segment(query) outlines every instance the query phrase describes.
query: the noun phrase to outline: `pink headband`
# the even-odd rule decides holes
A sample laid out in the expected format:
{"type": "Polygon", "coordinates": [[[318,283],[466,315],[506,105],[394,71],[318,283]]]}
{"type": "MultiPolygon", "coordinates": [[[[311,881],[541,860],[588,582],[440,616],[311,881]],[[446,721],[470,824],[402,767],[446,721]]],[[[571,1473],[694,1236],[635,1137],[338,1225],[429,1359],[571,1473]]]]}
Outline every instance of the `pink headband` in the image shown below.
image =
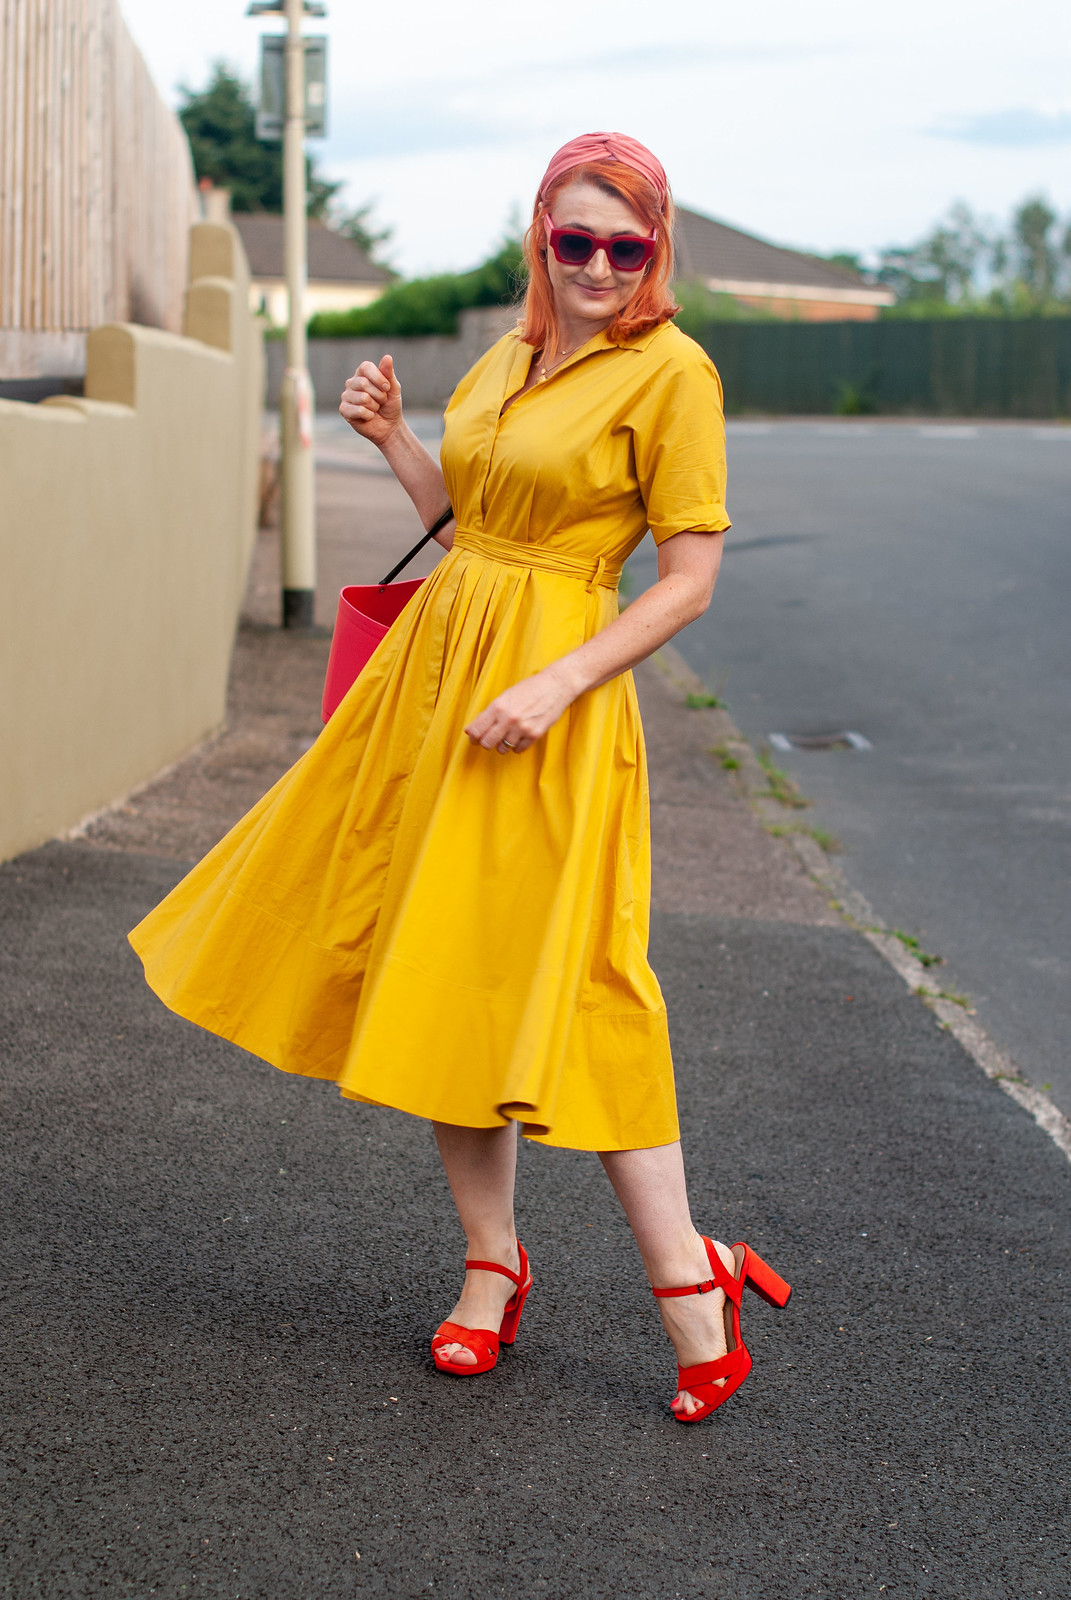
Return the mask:
{"type": "Polygon", "coordinates": [[[615,161],[628,166],[648,180],[657,193],[661,210],[665,209],[668,192],[668,181],[662,164],[643,144],[627,135],[615,132],[598,132],[578,136],[561,147],[552,158],[540,184],[539,197],[545,198],[547,191],[560,176],[575,167],[590,162],[615,161]]]}

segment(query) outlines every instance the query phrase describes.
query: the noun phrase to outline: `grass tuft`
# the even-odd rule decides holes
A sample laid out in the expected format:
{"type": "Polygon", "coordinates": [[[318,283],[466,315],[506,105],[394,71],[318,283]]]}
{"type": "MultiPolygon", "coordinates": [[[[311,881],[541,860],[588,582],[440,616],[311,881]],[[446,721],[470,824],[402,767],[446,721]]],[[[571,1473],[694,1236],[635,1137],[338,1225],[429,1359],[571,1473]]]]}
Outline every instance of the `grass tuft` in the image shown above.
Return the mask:
{"type": "Polygon", "coordinates": [[[951,1002],[961,1007],[967,1014],[972,1015],[976,1014],[967,996],[952,990],[934,990],[920,985],[915,992],[924,998],[944,1000],[951,1002]]]}
{"type": "Polygon", "coordinates": [[[801,795],[795,783],[789,775],[775,764],[768,748],[764,747],[758,751],[758,759],[766,777],[768,786],[768,796],[787,808],[794,809],[805,809],[810,805],[810,801],[801,795]]]}
{"type": "Polygon", "coordinates": [[[789,825],[764,823],[767,832],[775,837],[785,837],[793,835],[805,835],[812,838],[826,854],[839,853],[843,847],[838,838],[823,828],[798,824],[789,825]]]}
{"type": "Polygon", "coordinates": [[[908,950],[923,967],[928,968],[945,963],[943,956],[929,953],[921,948],[918,939],[895,927],[891,932],[908,950]]]}
{"type": "Polygon", "coordinates": [[[725,709],[726,704],[718,695],[707,692],[698,693],[690,692],[685,695],[685,706],[690,709],[701,709],[706,708],[725,709]]]}
{"type": "Polygon", "coordinates": [[[723,770],[730,771],[739,771],[742,766],[741,760],[729,749],[728,745],[723,743],[710,748],[710,752],[718,761],[723,770]]]}

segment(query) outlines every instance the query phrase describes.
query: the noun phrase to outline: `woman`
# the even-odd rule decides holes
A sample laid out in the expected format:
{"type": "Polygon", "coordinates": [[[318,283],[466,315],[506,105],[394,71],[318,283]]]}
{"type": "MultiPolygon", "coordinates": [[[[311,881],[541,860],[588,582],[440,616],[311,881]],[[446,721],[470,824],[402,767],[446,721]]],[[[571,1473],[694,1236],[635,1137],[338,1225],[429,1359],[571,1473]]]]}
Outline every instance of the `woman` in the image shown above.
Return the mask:
{"type": "Polygon", "coordinates": [[[688,1208],[664,1002],[648,962],[649,842],[644,748],[630,669],[706,610],[726,528],[720,380],[705,354],[671,323],[672,205],[662,165],[638,142],[617,133],[573,139],[550,161],[525,245],[530,277],[521,325],[491,348],[460,384],[447,411],[440,469],[406,426],[391,357],[361,366],[347,384],[339,410],[357,432],[377,444],[428,527],[449,503],[457,517],[437,536],[449,553],[403,612],[312,749],[131,936],[153,987],[172,1008],[287,1070],[336,1080],[345,1095],[430,1118],[468,1245],[462,1295],[432,1340],[436,1367],[459,1377],[488,1370],[515,1333],[532,1278],[512,1220],[517,1136],[598,1152],[630,1222],[680,1367],[673,1414],[690,1423],[710,1413],[740,1385],[750,1367],[737,1311],[744,1282],[781,1305],[789,1288],[743,1244],[730,1249],[697,1233],[688,1208]],[[622,563],[650,526],[659,547],[659,581],[618,616],[616,589],[622,563]]]}

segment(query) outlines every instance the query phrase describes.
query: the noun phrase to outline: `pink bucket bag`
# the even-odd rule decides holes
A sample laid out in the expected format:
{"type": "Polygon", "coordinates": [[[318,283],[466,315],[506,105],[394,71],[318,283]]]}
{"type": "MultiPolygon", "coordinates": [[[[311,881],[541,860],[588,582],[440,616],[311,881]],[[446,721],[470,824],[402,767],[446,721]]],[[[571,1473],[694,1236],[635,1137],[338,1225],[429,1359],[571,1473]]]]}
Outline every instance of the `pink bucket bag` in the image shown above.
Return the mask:
{"type": "Polygon", "coordinates": [[[449,506],[428,531],[377,585],[349,585],[341,589],[326,675],[322,703],[322,720],[326,723],[349,690],[390,627],[425,580],[420,577],[395,584],[392,580],[454,516],[449,506]]]}

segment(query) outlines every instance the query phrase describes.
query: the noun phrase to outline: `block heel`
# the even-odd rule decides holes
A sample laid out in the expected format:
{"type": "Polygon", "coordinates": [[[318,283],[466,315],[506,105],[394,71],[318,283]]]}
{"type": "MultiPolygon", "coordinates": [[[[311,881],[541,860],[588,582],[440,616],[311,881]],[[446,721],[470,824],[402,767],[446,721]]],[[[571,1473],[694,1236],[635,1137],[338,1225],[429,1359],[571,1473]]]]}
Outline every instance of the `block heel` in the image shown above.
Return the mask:
{"type": "Polygon", "coordinates": [[[723,1263],[712,1240],[704,1236],[703,1241],[712,1273],[710,1279],[695,1285],[651,1289],[656,1298],[673,1298],[722,1290],[725,1296],[724,1315],[727,1353],[713,1361],[685,1368],[678,1365],[678,1391],[687,1390],[700,1404],[696,1410],[685,1415],[674,1410],[673,1415],[681,1424],[702,1421],[735,1393],[751,1371],[752,1359],[743,1341],[740,1328],[740,1304],[745,1283],[770,1304],[781,1309],[790,1297],[791,1287],[759,1256],[741,1241],[732,1247],[735,1271],[731,1274],[723,1263]]]}
{"type": "Polygon", "coordinates": [[[786,1306],[791,1295],[791,1286],[784,1280],[755,1252],[748,1245],[737,1245],[734,1249],[744,1249],[743,1273],[747,1286],[773,1307],[781,1309],[786,1306]]]}

